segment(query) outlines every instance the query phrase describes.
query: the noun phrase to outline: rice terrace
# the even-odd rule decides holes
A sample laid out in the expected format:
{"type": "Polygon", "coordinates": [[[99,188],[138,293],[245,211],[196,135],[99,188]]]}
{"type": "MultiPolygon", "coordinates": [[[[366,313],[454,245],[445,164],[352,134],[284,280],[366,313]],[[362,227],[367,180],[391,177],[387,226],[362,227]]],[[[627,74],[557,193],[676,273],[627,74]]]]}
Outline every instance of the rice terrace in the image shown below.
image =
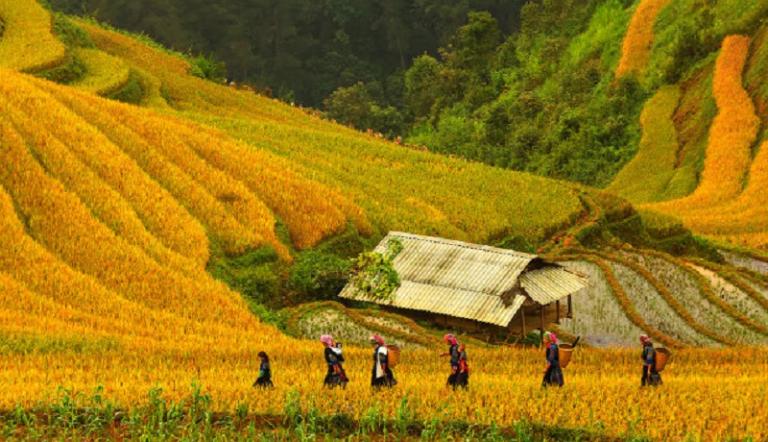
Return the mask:
{"type": "Polygon", "coordinates": [[[0,440],[217,440],[768,441],[768,0],[370,0],[355,2],[292,0],[0,0],[0,440]]]}

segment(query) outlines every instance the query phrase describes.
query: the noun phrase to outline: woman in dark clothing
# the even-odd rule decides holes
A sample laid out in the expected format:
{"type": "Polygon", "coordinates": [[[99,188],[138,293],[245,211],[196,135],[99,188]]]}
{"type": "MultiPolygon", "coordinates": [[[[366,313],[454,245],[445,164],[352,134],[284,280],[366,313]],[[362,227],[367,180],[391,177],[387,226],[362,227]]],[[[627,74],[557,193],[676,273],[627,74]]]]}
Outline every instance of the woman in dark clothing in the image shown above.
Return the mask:
{"type": "Polygon", "coordinates": [[[545,355],[547,363],[547,367],[544,373],[544,377],[542,383],[542,387],[547,387],[552,385],[556,385],[560,387],[564,386],[564,379],[562,370],[560,366],[559,357],[559,348],[557,344],[557,336],[553,333],[549,332],[544,334],[543,342],[546,349],[545,355]]]}
{"type": "Polygon", "coordinates": [[[466,354],[465,347],[459,343],[455,336],[451,334],[444,335],[445,342],[449,344],[449,352],[442,355],[450,357],[451,374],[448,376],[447,385],[451,387],[455,390],[457,387],[464,388],[468,388],[468,379],[469,373],[466,354]]]}
{"type": "Polygon", "coordinates": [[[337,386],[345,387],[348,382],[347,377],[342,365],[344,361],[343,353],[341,347],[334,342],[332,336],[328,335],[322,335],[320,341],[325,345],[324,353],[324,357],[327,367],[327,373],[324,380],[324,384],[326,387],[333,388],[337,386]]]}
{"type": "Polygon", "coordinates": [[[271,368],[269,358],[265,352],[262,351],[257,354],[260,360],[259,374],[258,377],[254,383],[253,387],[268,388],[273,386],[271,376],[271,368]]]}
{"type": "Polygon", "coordinates": [[[662,384],[661,376],[656,367],[656,351],[649,336],[645,335],[641,335],[640,341],[643,346],[643,350],[641,356],[643,363],[643,372],[641,380],[641,386],[656,386],[662,384]]]}
{"type": "Polygon", "coordinates": [[[394,386],[397,382],[394,378],[393,374],[388,362],[388,349],[382,337],[378,335],[373,335],[370,339],[371,343],[374,347],[371,385],[376,388],[386,387],[390,388],[394,386]]]}

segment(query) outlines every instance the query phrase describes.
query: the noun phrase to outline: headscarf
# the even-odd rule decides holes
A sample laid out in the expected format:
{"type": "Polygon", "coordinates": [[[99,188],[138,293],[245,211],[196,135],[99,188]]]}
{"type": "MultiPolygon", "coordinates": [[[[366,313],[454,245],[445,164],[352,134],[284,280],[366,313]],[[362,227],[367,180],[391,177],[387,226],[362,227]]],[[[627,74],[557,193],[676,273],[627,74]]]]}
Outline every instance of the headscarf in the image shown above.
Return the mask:
{"type": "Polygon", "coordinates": [[[320,340],[320,342],[329,347],[333,346],[334,341],[332,336],[327,334],[325,335],[321,335],[320,340]]]}
{"type": "Polygon", "coordinates": [[[457,338],[452,334],[446,334],[444,337],[444,341],[445,341],[451,345],[457,345],[458,343],[457,338]]]}
{"type": "Polygon", "coordinates": [[[550,339],[553,344],[558,344],[558,339],[555,333],[554,332],[550,332],[549,335],[550,339]]]}
{"type": "Polygon", "coordinates": [[[646,344],[650,343],[651,341],[650,337],[647,335],[641,335],[640,338],[641,343],[645,345],[646,344]]]}
{"type": "Polygon", "coordinates": [[[376,334],[375,334],[370,337],[370,341],[373,342],[374,342],[381,346],[385,345],[385,341],[384,340],[380,335],[376,334]]]}

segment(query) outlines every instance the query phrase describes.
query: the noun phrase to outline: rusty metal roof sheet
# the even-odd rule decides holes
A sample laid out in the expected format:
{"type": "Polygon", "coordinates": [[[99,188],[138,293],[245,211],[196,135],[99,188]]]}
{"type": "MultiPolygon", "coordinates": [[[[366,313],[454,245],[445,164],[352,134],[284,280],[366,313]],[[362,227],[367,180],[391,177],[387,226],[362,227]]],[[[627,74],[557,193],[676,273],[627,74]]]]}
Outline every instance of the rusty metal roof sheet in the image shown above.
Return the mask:
{"type": "Polygon", "coordinates": [[[582,278],[555,264],[545,263],[535,255],[487,246],[400,232],[390,232],[376,248],[376,252],[384,252],[390,239],[397,238],[403,243],[403,249],[394,261],[394,266],[400,277],[402,284],[388,301],[369,299],[349,284],[340,293],[343,298],[387,304],[400,308],[432,312],[503,326],[507,326],[525,300],[526,292],[534,301],[544,304],[560,299],[583,288],[585,284],[582,278]],[[506,293],[515,293],[506,303],[501,297],[506,293]]]}

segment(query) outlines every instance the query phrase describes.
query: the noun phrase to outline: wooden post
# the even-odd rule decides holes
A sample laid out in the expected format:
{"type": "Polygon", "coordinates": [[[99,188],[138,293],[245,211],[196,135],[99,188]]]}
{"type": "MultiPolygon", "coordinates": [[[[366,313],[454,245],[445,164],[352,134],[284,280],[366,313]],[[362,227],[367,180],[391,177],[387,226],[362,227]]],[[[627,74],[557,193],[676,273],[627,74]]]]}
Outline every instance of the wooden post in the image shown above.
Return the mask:
{"type": "Polygon", "coordinates": [[[556,319],[555,323],[559,325],[560,323],[560,302],[558,299],[556,302],[556,319]]]}
{"type": "Polygon", "coordinates": [[[544,328],[544,306],[540,304],[539,308],[540,318],[540,325],[541,341],[543,344],[544,328]]]}
{"type": "Polygon", "coordinates": [[[523,307],[521,307],[519,311],[521,315],[521,333],[522,331],[521,339],[524,339],[526,335],[525,315],[525,312],[523,307]]]}
{"type": "Polygon", "coordinates": [[[567,316],[570,320],[573,316],[572,305],[572,296],[570,295],[569,294],[567,298],[568,310],[567,316]]]}

